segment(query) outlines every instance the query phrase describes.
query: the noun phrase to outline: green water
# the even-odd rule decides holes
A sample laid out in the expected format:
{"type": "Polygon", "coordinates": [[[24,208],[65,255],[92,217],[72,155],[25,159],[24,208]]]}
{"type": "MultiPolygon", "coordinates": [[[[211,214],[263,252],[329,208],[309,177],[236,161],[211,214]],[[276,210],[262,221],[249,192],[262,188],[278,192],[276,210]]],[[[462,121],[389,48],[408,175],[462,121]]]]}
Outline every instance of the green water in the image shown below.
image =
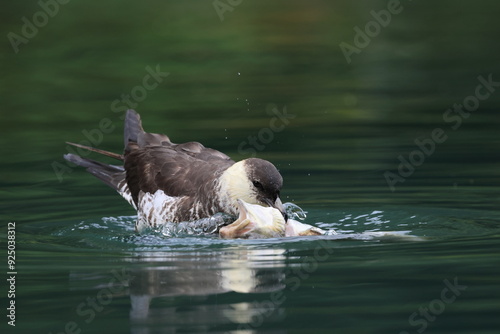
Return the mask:
{"type": "Polygon", "coordinates": [[[35,1],[2,3],[0,26],[5,38],[0,45],[1,83],[0,207],[4,277],[2,287],[2,333],[463,333],[498,333],[500,302],[500,179],[499,92],[495,86],[479,88],[484,99],[473,105],[479,79],[500,81],[498,1],[402,1],[399,13],[347,62],[339,46],[343,42],[354,45],[355,28],[374,20],[369,11],[387,9],[388,1],[243,1],[219,18],[211,1],[150,1],[145,2],[119,1],[69,1],[15,53],[6,34],[22,34],[23,16],[30,20],[42,7],[35,1]],[[133,230],[135,212],[112,190],[81,169],[68,166],[61,156],[68,152],[64,141],[84,142],[88,133],[100,149],[122,151],[122,94],[135,95],[134,108],[141,113],[146,131],[167,133],[174,142],[197,140],[238,160],[250,157],[252,152],[276,164],[284,177],[283,201],[295,203],[308,212],[306,223],[338,231],[341,237],[252,240],[221,240],[214,236],[190,236],[166,238],[156,234],[136,235],[133,230]],[[7,325],[8,289],[7,245],[8,222],[16,222],[16,327],[7,325]],[[363,238],[364,232],[405,232],[420,240],[363,238]],[[471,111],[447,114],[448,109],[466,100],[471,111]],[[166,73],[144,83],[149,67],[166,73]],[[399,175],[392,192],[385,177],[399,175]],[[399,167],[400,159],[413,160],[414,167],[399,167]],[[430,144],[434,129],[443,129],[430,144]],[[425,143],[423,154],[414,141],[425,143]],[[275,113],[290,115],[283,122],[275,113]]]}

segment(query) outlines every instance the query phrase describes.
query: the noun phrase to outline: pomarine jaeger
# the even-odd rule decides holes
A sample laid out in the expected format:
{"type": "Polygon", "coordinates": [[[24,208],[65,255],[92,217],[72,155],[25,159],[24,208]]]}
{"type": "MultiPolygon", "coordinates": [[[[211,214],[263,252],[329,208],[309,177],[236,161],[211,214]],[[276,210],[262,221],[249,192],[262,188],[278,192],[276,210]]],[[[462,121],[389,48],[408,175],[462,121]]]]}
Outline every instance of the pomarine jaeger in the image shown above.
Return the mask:
{"type": "Polygon", "coordinates": [[[80,166],[114,189],[132,205],[137,211],[136,231],[140,232],[147,227],[156,227],[169,222],[192,221],[212,216],[220,212],[238,216],[238,200],[278,209],[287,220],[287,216],[279,196],[283,181],[282,177],[274,165],[268,161],[256,158],[250,158],[236,162],[221,152],[204,146],[196,141],[179,144],[172,143],[167,135],[162,134],[148,133],[143,130],[140,115],[133,110],[128,110],[125,117],[124,134],[124,154],[118,154],[78,144],[68,143],[75,146],[89,150],[123,161],[121,166],[103,163],[73,154],[64,154],[65,159],[80,166]]]}

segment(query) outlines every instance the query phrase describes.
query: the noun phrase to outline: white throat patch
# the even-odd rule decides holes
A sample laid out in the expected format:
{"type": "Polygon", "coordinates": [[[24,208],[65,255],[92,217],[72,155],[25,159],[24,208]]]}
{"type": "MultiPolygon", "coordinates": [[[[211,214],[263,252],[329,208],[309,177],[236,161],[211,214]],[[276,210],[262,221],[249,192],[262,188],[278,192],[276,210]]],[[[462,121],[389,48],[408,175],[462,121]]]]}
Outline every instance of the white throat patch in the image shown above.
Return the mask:
{"type": "Polygon", "coordinates": [[[248,176],[245,164],[245,159],[234,164],[225,171],[221,176],[219,180],[219,189],[221,204],[222,207],[227,208],[231,208],[233,214],[237,215],[238,212],[237,207],[237,200],[240,199],[251,204],[259,204],[257,200],[255,191],[252,183],[248,176]]]}

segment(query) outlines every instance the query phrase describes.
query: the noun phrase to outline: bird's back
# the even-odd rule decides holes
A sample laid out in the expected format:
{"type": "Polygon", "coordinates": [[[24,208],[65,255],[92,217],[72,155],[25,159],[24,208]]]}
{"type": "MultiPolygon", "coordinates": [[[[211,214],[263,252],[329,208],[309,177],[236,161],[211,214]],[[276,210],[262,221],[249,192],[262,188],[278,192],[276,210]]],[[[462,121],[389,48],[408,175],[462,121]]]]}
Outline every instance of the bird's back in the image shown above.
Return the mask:
{"type": "Polygon", "coordinates": [[[153,193],[158,190],[162,190],[166,194],[173,197],[186,196],[194,197],[206,189],[202,189],[209,185],[226,169],[234,163],[226,154],[207,147],[197,142],[190,142],[179,144],[172,143],[168,136],[161,134],[147,133],[143,130],[140,120],[140,116],[135,112],[129,109],[126,119],[124,136],[126,140],[124,159],[124,166],[126,173],[126,180],[133,199],[137,203],[138,197],[141,191],[145,193],[153,193]]]}

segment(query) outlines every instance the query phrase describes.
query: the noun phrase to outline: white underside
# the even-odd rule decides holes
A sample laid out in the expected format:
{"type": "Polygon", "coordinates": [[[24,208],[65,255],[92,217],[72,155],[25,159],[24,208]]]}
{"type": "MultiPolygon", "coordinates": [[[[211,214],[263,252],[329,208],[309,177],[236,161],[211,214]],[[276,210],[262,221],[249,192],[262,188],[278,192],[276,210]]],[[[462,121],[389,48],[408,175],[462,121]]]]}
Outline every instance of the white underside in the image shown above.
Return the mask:
{"type": "Polygon", "coordinates": [[[170,221],[175,221],[178,203],[184,198],[182,197],[174,197],[166,195],[161,189],[152,194],[140,192],[138,206],[138,216],[136,224],[136,229],[138,233],[148,227],[152,227],[154,228],[162,225],[170,221]]]}
{"type": "Polygon", "coordinates": [[[138,205],[136,206],[127,185],[125,185],[117,192],[137,210],[138,217],[136,223],[136,231],[140,233],[142,231],[147,228],[160,226],[170,221],[176,221],[175,217],[177,210],[177,206],[184,197],[175,197],[166,195],[162,190],[159,190],[154,193],[145,193],[141,191],[139,194],[138,205]]]}

